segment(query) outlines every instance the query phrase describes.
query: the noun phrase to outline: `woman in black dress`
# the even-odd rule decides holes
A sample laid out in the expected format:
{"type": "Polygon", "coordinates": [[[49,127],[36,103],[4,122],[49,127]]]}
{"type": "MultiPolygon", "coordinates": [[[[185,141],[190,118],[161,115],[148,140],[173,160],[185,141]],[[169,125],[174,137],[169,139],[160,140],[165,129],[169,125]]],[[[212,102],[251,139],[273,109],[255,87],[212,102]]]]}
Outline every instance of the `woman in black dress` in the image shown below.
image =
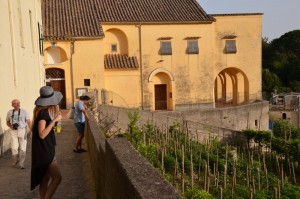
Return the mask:
{"type": "Polygon", "coordinates": [[[31,180],[31,190],[35,189],[35,187],[39,185],[40,198],[45,199],[51,198],[59,185],[62,179],[60,170],[56,161],[55,153],[55,149],[56,141],[54,131],[55,124],[62,119],[59,109],[57,105],[61,100],[63,96],[60,92],[54,91],[52,87],[48,86],[43,86],[40,90],[40,95],[35,102],[36,108],[35,106],[33,114],[32,141],[32,157],[31,180]]]}

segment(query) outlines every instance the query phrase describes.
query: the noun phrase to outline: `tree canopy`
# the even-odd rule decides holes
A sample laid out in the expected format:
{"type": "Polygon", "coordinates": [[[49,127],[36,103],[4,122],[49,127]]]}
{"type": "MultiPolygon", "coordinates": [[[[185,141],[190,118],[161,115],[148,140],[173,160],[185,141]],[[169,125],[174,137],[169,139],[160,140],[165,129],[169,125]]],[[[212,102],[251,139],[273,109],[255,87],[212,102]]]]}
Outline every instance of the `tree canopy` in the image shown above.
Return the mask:
{"type": "Polygon", "coordinates": [[[279,92],[300,92],[300,30],[295,30],[286,33],[279,38],[272,40],[270,43],[267,38],[262,38],[262,66],[263,70],[262,75],[263,83],[262,87],[264,92],[266,92],[268,97],[270,97],[271,92],[275,92],[275,88],[279,92]]]}

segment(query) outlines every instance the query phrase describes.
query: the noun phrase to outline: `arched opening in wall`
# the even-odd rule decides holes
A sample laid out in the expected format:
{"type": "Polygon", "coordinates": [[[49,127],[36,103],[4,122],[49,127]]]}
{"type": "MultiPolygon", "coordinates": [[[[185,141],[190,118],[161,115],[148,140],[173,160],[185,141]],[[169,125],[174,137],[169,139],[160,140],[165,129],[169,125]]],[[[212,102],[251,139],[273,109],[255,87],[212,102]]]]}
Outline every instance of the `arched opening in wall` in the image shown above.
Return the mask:
{"type": "Polygon", "coordinates": [[[249,101],[249,82],[247,76],[240,69],[234,68],[228,68],[223,70],[218,74],[218,75],[215,80],[215,101],[216,107],[232,106],[236,106],[244,104],[247,104],[249,101]]]}
{"type": "Polygon", "coordinates": [[[285,120],[287,119],[287,117],[286,113],[283,113],[282,115],[282,119],[285,120]]]}
{"type": "Polygon", "coordinates": [[[65,73],[63,69],[55,68],[50,68],[46,69],[46,85],[53,87],[53,88],[55,91],[59,91],[62,93],[63,97],[63,98],[59,104],[59,106],[61,109],[65,109],[66,107],[66,102],[65,79],[65,73]]]}
{"type": "Polygon", "coordinates": [[[104,54],[124,54],[128,55],[128,40],[126,34],[121,30],[114,28],[112,29],[110,29],[105,32],[104,45],[104,54]]]}
{"type": "Polygon", "coordinates": [[[171,74],[170,73],[160,69],[156,69],[158,70],[153,71],[151,75],[149,77],[149,82],[150,80],[153,84],[154,103],[153,104],[154,110],[171,110],[174,108],[173,107],[172,84],[173,78],[171,74]]]}
{"type": "Polygon", "coordinates": [[[45,60],[45,64],[59,64],[67,60],[67,55],[66,53],[62,48],[58,47],[49,47],[46,49],[45,60]]]}

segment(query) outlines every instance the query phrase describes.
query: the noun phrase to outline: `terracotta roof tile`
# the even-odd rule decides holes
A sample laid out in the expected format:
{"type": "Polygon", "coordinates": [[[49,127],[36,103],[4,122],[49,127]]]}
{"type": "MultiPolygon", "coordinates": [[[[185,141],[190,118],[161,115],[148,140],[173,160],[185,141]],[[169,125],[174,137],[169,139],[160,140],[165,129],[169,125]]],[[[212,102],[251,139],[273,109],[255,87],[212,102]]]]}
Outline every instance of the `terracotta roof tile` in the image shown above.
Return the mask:
{"type": "Polygon", "coordinates": [[[67,38],[82,37],[100,37],[104,36],[101,23],[118,23],[122,22],[131,23],[135,22],[152,23],[190,23],[211,22],[215,20],[212,16],[207,14],[197,2],[196,0],[42,0],[42,13],[45,39],[51,40],[67,38]]]}
{"type": "Polygon", "coordinates": [[[215,19],[213,17],[207,14],[197,2],[196,0],[95,0],[97,8],[97,13],[102,22],[195,22],[212,21],[215,19]]]}
{"type": "Polygon", "coordinates": [[[139,67],[137,59],[135,56],[131,57],[128,57],[128,55],[122,54],[106,54],[104,57],[104,65],[105,69],[135,69],[139,67]]]}
{"type": "Polygon", "coordinates": [[[189,40],[195,40],[201,38],[200,36],[189,36],[191,37],[187,37],[184,39],[189,40]]]}
{"type": "Polygon", "coordinates": [[[173,38],[171,37],[159,37],[158,40],[171,40],[173,38]]]}
{"type": "Polygon", "coordinates": [[[98,18],[96,18],[95,8],[92,0],[44,0],[42,4],[42,13],[44,29],[44,35],[45,39],[58,40],[65,38],[76,37],[103,37],[104,35],[100,21],[98,18]]]}

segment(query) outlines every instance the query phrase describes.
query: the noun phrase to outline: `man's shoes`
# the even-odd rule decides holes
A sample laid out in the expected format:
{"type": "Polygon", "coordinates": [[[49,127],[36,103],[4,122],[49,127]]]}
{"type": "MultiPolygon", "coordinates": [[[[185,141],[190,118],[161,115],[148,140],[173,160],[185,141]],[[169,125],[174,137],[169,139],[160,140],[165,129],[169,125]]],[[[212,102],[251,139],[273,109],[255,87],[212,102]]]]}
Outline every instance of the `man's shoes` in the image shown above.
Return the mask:
{"type": "Polygon", "coordinates": [[[83,152],[79,149],[73,149],[73,152],[78,153],[80,153],[83,152]]]}
{"type": "Polygon", "coordinates": [[[16,167],[19,161],[16,161],[12,163],[12,167],[16,167]]]}
{"type": "Polygon", "coordinates": [[[21,171],[22,170],[26,168],[24,166],[20,166],[21,171]]]}

